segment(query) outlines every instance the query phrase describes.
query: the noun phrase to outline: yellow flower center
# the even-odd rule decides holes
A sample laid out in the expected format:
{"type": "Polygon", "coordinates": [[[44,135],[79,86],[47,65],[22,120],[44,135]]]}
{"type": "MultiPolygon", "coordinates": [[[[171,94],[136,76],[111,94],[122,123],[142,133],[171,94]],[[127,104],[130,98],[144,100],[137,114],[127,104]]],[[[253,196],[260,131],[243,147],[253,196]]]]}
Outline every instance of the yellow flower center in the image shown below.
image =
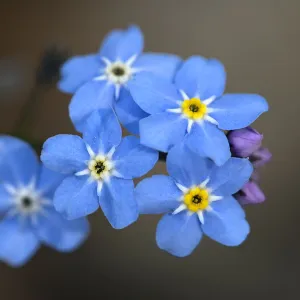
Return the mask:
{"type": "Polygon", "coordinates": [[[103,179],[104,177],[110,173],[112,169],[112,165],[111,164],[107,159],[106,157],[102,156],[98,155],[100,156],[97,156],[89,162],[88,167],[90,171],[92,177],[93,177],[97,180],[103,179]]]}
{"type": "Polygon", "coordinates": [[[201,102],[202,101],[198,98],[191,98],[193,99],[184,100],[181,107],[182,107],[182,112],[190,119],[196,120],[199,119],[203,118],[206,115],[207,111],[207,106],[201,102]]]}
{"type": "Polygon", "coordinates": [[[202,189],[198,187],[197,187],[190,189],[184,196],[184,202],[187,207],[187,209],[193,212],[196,212],[200,210],[205,210],[209,205],[209,194],[207,190],[206,189],[202,189]]]}

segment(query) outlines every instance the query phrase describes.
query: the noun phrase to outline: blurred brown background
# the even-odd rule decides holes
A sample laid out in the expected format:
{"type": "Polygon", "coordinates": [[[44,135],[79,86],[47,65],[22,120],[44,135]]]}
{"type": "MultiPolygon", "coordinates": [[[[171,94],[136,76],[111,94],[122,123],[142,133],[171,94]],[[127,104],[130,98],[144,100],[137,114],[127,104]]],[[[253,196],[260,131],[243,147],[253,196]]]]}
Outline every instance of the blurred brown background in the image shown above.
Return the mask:
{"type": "MultiPolygon", "coordinates": [[[[196,54],[219,58],[225,64],[228,74],[228,92],[252,92],[261,94],[268,99],[271,110],[256,123],[256,128],[265,134],[264,144],[270,148],[274,156],[273,161],[264,172],[262,185],[267,197],[267,203],[246,208],[252,231],[247,241],[239,248],[226,248],[205,238],[193,254],[186,259],[178,259],[159,250],[155,243],[155,229],[158,216],[142,216],[137,223],[122,231],[112,230],[100,212],[90,218],[92,223],[92,233],[87,243],[76,252],[69,255],[60,254],[48,249],[42,249],[27,266],[14,270],[0,263],[0,298],[4,300],[27,299],[33,300],[63,299],[76,296],[86,299],[192,299],[196,298],[219,299],[259,299],[272,298],[297,299],[300,261],[299,222],[300,196],[298,183],[300,139],[298,120],[300,109],[299,95],[300,41],[300,0],[162,0],[158,1],[134,0],[47,0],[33,1],[2,0],[0,5],[1,35],[0,60],[11,61],[15,68],[21,68],[20,78],[4,73],[0,63],[0,88],[6,85],[5,92],[0,93],[0,132],[9,133],[34,82],[35,70],[42,52],[50,45],[65,47],[74,54],[82,54],[96,51],[104,35],[114,27],[124,27],[131,23],[139,24],[146,35],[146,50],[161,52],[173,52],[184,57],[196,54]],[[12,83],[13,89],[6,88],[12,83]]],[[[68,105],[70,97],[62,94],[54,88],[46,92],[40,100],[33,121],[32,137],[43,139],[56,134],[74,132],[68,117],[68,105]]],[[[158,174],[164,168],[162,163],[153,171],[158,174]]]]}

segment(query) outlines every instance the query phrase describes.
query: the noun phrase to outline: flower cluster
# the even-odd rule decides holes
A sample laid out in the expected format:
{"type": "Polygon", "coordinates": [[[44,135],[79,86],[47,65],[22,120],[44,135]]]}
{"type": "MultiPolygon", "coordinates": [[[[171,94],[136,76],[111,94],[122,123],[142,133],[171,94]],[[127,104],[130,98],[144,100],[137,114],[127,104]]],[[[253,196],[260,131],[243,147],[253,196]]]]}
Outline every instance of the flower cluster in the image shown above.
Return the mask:
{"type": "Polygon", "coordinates": [[[194,56],[184,61],[176,55],[157,53],[143,53],[143,34],[137,26],[131,26],[125,30],[114,30],[106,36],[98,53],[70,58],[61,68],[61,77],[58,86],[61,91],[73,94],[69,107],[70,118],[80,135],[61,134],[50,138],[44,143],[41,155],[42,167],[40,167],[32,150],[26,143],[11,137],[1,137],[0,142],[1,185],[0,196],[0,212],[5,212],[0,230],[0,258],[12,265],[20,265],[30,258],[40,244],[44,243],[61,251],[70,251],[79,245],[87,235],[88,227],[85,217],[100,208],[113,228],[122,229],[136,221],[140,214],[165,214],[157,226],[156,239],[158,247],[176,256],[182,257],[190,254],[200,242],[203,234],[220,243],[229,246],[237,246],[245,240],[250,230],[241,204],[261,202],[261,195],[253,190],[258,188],[253,170],[266,161],[267,151],[261,147],[262,136],[248,126],[269,108],[263,96],[252,94],[224,94],[226,79],[225,69],[220,60],[194,56]],[[159,151],[165,153],[168,175],[158,175],[144,179],[135,187],[133,179],[143,176],[154,167],[159,157],[159,151]],[[134,135],[122,137],[121,125],[134,135]]]}

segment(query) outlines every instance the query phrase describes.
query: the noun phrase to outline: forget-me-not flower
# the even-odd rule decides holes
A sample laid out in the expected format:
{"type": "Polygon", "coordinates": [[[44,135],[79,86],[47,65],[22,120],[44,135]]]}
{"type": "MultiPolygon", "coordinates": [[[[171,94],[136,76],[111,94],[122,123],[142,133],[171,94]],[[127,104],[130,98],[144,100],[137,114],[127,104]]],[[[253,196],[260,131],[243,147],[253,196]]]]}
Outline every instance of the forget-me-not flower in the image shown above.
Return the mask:
{"type": "Polygon", "coordinates": [[[174,84],[148,76],[138,75],[128,84],[132,97],[141,108],[151,115],[140,121],[140,129],[141,143],[155,149],[165,152],[169,151],[171,147],[184,140],[189,148],[202,156],[206,156],[214,160],[217,165],[221,165],[227,161],[231,155],[228,141],[223,131],[243,128],[249,125],[262,113],[268,110],[268,104],[264,98],[255,94],[226,94],[222,96],[225,88],[226,75],[223,65],[217,59],[207,59],[196,56],[188,59],[176,73],[174,84]]]}
{"type": "Polygon", "coordinates": [[[13,266],[20,266],[27,262],[35,253],[41,245],[46,245],[62,252],[69,252],[75,250],[87,237],[89,230],[88,222],[84,218],[72,221],[65,220],[53,207],[53,195],[56,188],[64,178],[62,175],[49,170],[39,163],[38,159],[33,149],[26,143],[16,138],[8,136],[0,136],[0,214],[3,218],[0,222],[0,260],[1,260],[13,266]]]}
{"type": "Polygon", "coordinates": [[[148,115],[136,105],[127,89],[127,85],[136,74],[148,74],[171,81],[180,62],[180,58],[174,55],[155,53],[142,53],[144,45],[144,39],[141,30],[136,26],[131,26],[125,30],[115,30],[109,33],[105,38],[100,49],[99,53],[83,56],[79,56],[69,59],[63,66],[61,72],[62,78],[59,84],[59,90],[66,92],[73,93],[78,90],[71,101],[69,109],[71,119],[78,130],[82,130],[82,122],[95,110],[114,104],[116,111],[121,122],[127,129],[133,133],[138,133],[138,121],[148,115]]]}
{"type": "Polygon", "coordinates": [[[249,226],[245,219],[245,213],[232,194],[236,193],[248,180],[253,170],[252,166],[248,159],[231,158],[221,167],[215,166],[211,160],[199,156],[187,148],[183,143],[171,149],[167,157],[167,169],[170,176],[158,175],[145,179],[138,184],[135,191],[140,213],[145,214],[157,214],[166,213],[159,222],[156,233],[156,241],[160,248],[176,256],[182,257],[190,254],[196,247],[204,234],[216,241],[227,246],[236,246],[243,242],[249,233],[249,226]]]}
{"type": "Polygon", "coordinates": [[[48,139],[44,145],[41,158],[45,165],[51,169],[69,175],[56,190],[54,198],[54,207],[68,219],[75,219],[93,213],[100,207],[113,227],[118,229],[123,228],[134,222],[138,217],[138,210],[134,195],[134,184],[132,179],[143,175],[153,168],[158,159],[158,152],[140,144],[139,139],[133,136],[122,137],[121,128],[112,110],[101,110],[93,113],[86,121],[83,132],[83,138],[73,135],[61,134],[48,139]]]}

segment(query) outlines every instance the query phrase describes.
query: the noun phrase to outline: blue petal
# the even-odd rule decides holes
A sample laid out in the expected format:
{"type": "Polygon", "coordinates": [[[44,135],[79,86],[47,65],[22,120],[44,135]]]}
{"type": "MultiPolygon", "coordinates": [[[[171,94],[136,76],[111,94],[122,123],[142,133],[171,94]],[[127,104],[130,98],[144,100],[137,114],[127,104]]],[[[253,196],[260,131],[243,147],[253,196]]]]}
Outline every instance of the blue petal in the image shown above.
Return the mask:
{"type": "Polygon", "coordinates": [[[260,115],[268,110],[268,104],[262,96],[254,94],[227,94],[214,101],[209,107],[216,110],[209,115],[217,120],[219,128],[226,130],[231,130],[238,129],[246,127],[256,120],[260,115]]]}
{"type": "Polygon", "coordinates": [[[145,53],[140,55],[134,63],[133,67],[138,69],[142,72],[150,73],[158,77],[164,78],[170,81],[172,81],[174,77],[175,72],[177,69],[181,61],[180,57],[174,55],[162,53],[145,53]]]}
{"type": "Polygon", "coordinates": [[[178,89],[185,91],[191,98],[197,95],[201,98],[200,99],[204,100],[212,96],[220,96],[224,93],[226,82],[226,73],[223,64],[219,61],[215,59],[206,59],[202,57],[198,56],[193,56],[188,59],[185,62],[176,74],[175,83],[178,89]]]}
{"type": "Polygon", "coordinates": [[[230,158],[224,165],[220,167],[216,167],[212,170],[209,185],[209,187],[213,189],[215,194],[222,195],[231,195],[235,193],[240,190],[249,179],[253,171],[253,167],[248,159],[236,158],[230,158]]]}
{"type": "Polygon", "coordinates": [[[175,184],[174,180],[170,177],[165,175],[155,175],[140,181],[135,190],[135,197],[138,204],[140,214],[158,214],[170,212],[175,210],[179,205],[179,200],[182,195],[182,193],[175,184]]]}
{"type": "Polygon", "coordinates": [[[125,88],[121,88],[119,100],[115,102],[115,109],[120,122],[130,133],[139,135],[139,121],[144,118],[148,116],[148,114],[141,109],[134,101],[132,97],[129,92],[125,88]]]}
{"type": "Polygon", "coordinates": [[[187,119],[182,119],[180,115],[173,113],[161,113],[159,114],[155,114],[141,120],[140,123],[140,133],[141,143],[147,146],[164,152],[168,152],[172,146],[179,143],[183,140],[186,133],[187,125],[187,119]]]}
{"type": "Polygon", "coordinates": [[[134,198],[134,185],[132,180],[128,180],[111,177],[109,183],[104,184],[99,198],[99,202],[104,214],[114,229],[121,229],[131,224],[137,220],[138,216],[138,209],[137,204],[134,198]]]}
{"type": "Polygon", "coordinates": [[[113,156],[113,161],[115,161],[116,169],[124,179],[131,179],[145,175],[149,171],[153,168],[156,163],[158,159],[158,152],[154,150],[140,144],[140,140],[136,137],[132,136],[128,136],[123,138],[121,144],[117,148],[113,156]]]}
{"type": "Polygon", "coordinates": [[[173,177],[177,183],[179,183],[186,187],[189,187],[193,185],[198,185],[208,178],[212,167],[213,167],[213,162],[206,158],[201,157],[187,147],[182,143],[176,146],[175,146],[169,151],[166,162],[167,166],[167,170],[171,177],[173,177]]]}
{"type": "Polygon", "coordinates": [[[105,154],[121,142],[122,132],[121,127],[115,114],[112,109],[104,109],[97,111],[93,112],[88,118],[82,127],[83,131],[83,138],[86,143],[91,147],[96,154],[100,153],[105,154]]]}
{"type": "Polygon", "coordinates": [[[103,108],[111,108],[114,98],[114,92],[115,88],[113,84],[111,84],[106,81],[90,81],[81,87],[75,94],[71,100],[69,107],[69,114],[72,121],[76,129],[81,132],[82,130],[82,126],[87,117],[93,112],[103,108]]]}
{"type": "Polygon", "coordinates": [[[127,85],[132,96],[134,101],[146,112],[150,114],[160,113],[172,108],[179,108],[178,101],[182,100],[182,96],[178,92],[174,84],[165,79],[144,73],[146,74],[142,74],[136,75],[133,79],[129,81],[127,85]]]}
{"type": "Polygon", "coordinates": [[[31,146],[25,142],[17,138],[9,136],[5,136],[1,135],[0,138],[0,182],[6,182],[15,185],[23,184],[24,185],[28,184],[31,180],[35,178],[38,172],[39,165],[37,156],[35,152],[31,146]]]}
{"type": "Polygon", "coordinates": [[[16,218],[5,218],[0,224],[0,260],[1,260],[14,267],[18,267],[24,264],[35,254],[39,247],[39,242],[33,231],[26,225],[18,223],[16,218]]]}
{"type": "Polygon", "coordinates": [[[142,52],[144,44],[144,40],[143,35],[139,27],[132,25],[134,26],[129,26],[127,30],[115,30],[108,34],[105,38],[101,47],[100,51],[100,55],[107,58],[112,61],[119,60],[125,61],[134,55],[138,55],[142,52]]]}
{"type": "Polygon", "coordinates": [[[70,220],[81,218],[90,214],[91,214],[97,210],[99,206],[97,199],[97,185],[95,181],[89,182],[87,176],[78,177],[74,176],[69,176],[71,177],[67,177],[57,189],[54,196],[54,201],[53,201],[55,209],[62,214],[66,218],[70,220]]]}
{"type": "Polygon", "coordinates": [[[201,125],[195,124],[192,127],[191,132],[187,135],[185,140],[186,144],[190,149],[196,153],[201,156],[207,157],[213,160],[217,165],[221,165],[225,163],[231,156],[229,144],[225,134],[214,125],[208,122],[203,122],[201,125]]]}
{"type": "Polygon", "coordinates": [[[79,247],[86,239],[89,232],[89,224],[85,218],[70,221],[65,219],[58,213],[53,209],[48,209],[44,215],[39,216],[35,230],[35,231],[42,242],[51,247],[59,251],[66,252],[72,251],[79,247]]]}
{"type": "Polygon", "coordinates": [[[130,58],[135,55],[138,55],[143,51],[144,43],[143,33],[141,31],[139,27],[132,25],[134,26],[129,26],[128,28],[121,37],[117,43],[115,50],[115,53],[114,58],[117,59],[124,61],[128,60],[130,58]]]}
{"type": "Polygon", "coordinates": [[[60,184],[62,182],[66,175],[64,175],[60,173],[55,172],[47,168],[43,165],[41,165],[40,170],[39,178],[37,184],[37,188],[38,190],[43,192],[43,196],[46,196],[48,200],[49,199],[53,199],[54,193],[56,189],[60,184]]]}
{"type": "Polygon", "coordinates": [[[79,56],[73,57],[66,62],[62,67],[61,72],[61,79],[58,84],[58,89],[63,92],[68,93],[73,93],[84,84],[88,81],[100,75],[100,71],[101,63],[99,56],[95,54],[91,54],[93,55],[79,56]]]}
{"type": "Polygon", "coordinates": [[[0,215],[8,211],[8,209],[12,206],[13,202],[12,196],[9,194],[7,190],[4,186],[4,184],[0,184],[0,215]]]}
{"type": "Polygon", "coordinates": [[[116,52],[117,46],[119,42],[124,34],[124,30],[113,30],[106,35],[103,41],[100,49],[100,53],[99,53],[101,57],[105,57],[109,59],[110,60],[114,60],[116,56],[116,52]]]}
{"type": "Polygon", "coordinates": [[[164,215],[158,224],[156,234],[156,238],[157,244],[159,248],[168,252],[175,256],[182,257],[190,255],[199,243],[202,237],[202,234],[199,221],[196,214],[190,216],[185,212],[174,215],[170,214],[164,215]]]}
{"type": "Polygon", "coordinates": [[[82,170],[86,168],[85,161],[89,160],[89,155],[87,151],[86,146],[84,142],[79,136],[63,134],[61,134],[50,138],[44,143],[43,148],[41,155],[41,159],[45,166],[50,169],[57,172],[64,174],[71,174],[82,170]]]}
{"type": "Polygon", "coordinates": [[[250,231],[249,225],[242,215],[243,214],[242,209],[239,205],[235,199],[235,205],[233,205],[233,199],[229,199],[225,198],[221,200],[214,203],[213,212],[204,212],[204,223],[202,227],[203,232],[212,239],[224,245],[229,246],[237,246],[241,244],[246,238],[250,231]],[[226,205],[218,205],[223,201],[227,201],[226,205]]]}
{"type": "Polygon", "coordinates": [[[217,213],[218,214],[228,213],[232,213],[235,217],[240,218],[245,218],[245,212],[244,210],[238,202],[233,196],[227,196],[225,198],[224,196],[221,200],[215,201],[214,201],[209,205],[212,207],[213,211],[217,213]]]}

